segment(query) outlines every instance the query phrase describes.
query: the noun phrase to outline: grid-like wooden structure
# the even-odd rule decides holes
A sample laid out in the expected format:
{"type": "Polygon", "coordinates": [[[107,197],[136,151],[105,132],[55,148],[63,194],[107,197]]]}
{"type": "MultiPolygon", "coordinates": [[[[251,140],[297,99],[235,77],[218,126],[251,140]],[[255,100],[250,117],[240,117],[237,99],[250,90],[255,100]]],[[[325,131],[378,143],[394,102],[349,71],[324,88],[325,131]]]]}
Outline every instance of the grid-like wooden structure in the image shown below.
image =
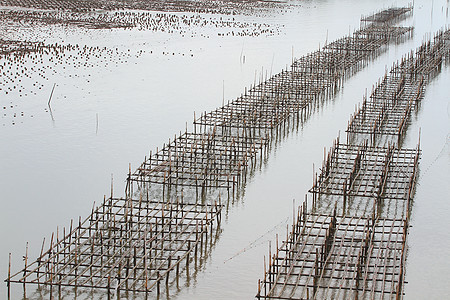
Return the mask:
{"type": "Polygon", "coordinates": [[[134,172],[129,172],[125,199],[111,197],[93,210],[91,215],[59,234],[53,235],[46,251],[44,245],[38,259],[30,263],[26,253],[24,269],[14,274],[9,271],[6,281],[9,289],[11,283],[36,284],[48,287],[51,296],[65,287],[105,289],[108,297],[115,293],[120,299],[120,291],[159,292],[161,283],[164,279],[167,284],[179,277],[181,268],[189,269],[189,263],[204,254],[208,243],[220,222],[221,205],[203,197],[207,191],[224,188],[235,191],[248,176],[248,172],[268,153],[271,143],[277,140],[278,133],[305,116],[310,109],[335,93],[341,86],[344,79],[367,64],[369,60],[380,53],[382,48],[390,42],[411,31],[411,29],[377,28],[370,29],[366,26],[351,37],[344,38],[293,62],[289,71],[284,71],[254,85],[239,98],[213,111],[194,119],[193,132],[181,133],[147,158],[134,172]],[[183,196],[183,187],[196,189],[197,195],[183,196]],[[177,193],[171,198],[169,190],[173,187],[182,189],[181,196],[177,193]],[[198,201],[198,193],[202,194],[202,201],[198,201]],[[153,186],[163,195],[154,192],[153,186]]]}
{"type": "Polygon", "coordinates": [[[321,173],[315,176],[313,186],[310,191],[313,195],[314,202],[318,203],[318,207],[332,207],[338,201],[344,212],[365,215],[371,215],[374,210],[373,205],[383,202],[384,206],[382,211],[379,207],[378,214],[389,214],[382,216],[394,218],[406,218],[410,201],[413,195],[421,149],[399,149],[392,146],[386,147],[374,147],[368,146],[367,142],[359,145],[343,144],[336,140],[327,155],[322,165],[321,173]],[[321,199],[327,196],[333,196],[331,203],[321,199]]]}
{"type": "Polygon", "coordinates": [[[426,86],[432,78],[440,72],[443,63],[450,53],[450,43],[445,39],[449,34],[449,30],[437,33],[432,40],[425,43],[414,52],[412,52],[393,65],[390,71],[375,87],[369,99],[363,99],[362,104],[354,114],[349,122],[347,129],[347,136],[349,140],[368,138],[373,145],[378,140],[382,142],[388,142],[400,144],[401,140],[405,133],[412,112],[415,111],[423,96],[426,86]],[[384,137],[381,139],[376,139],[380,136],[384,137]]]}
{"type": "Polygon", "coordinates": [[[306,116],[311,107],[332,96],[342,85],[344,79],[361,68],[373,57],[377,55],[386,44],[410,33],[412,29],[408,27],[401,28],[388,25],[378,24],[363,28],[352,35],[332,43],[319,50],[294,61],[289,70],[285,70],[259,83],[255,83],[238,98],[212,111],[203,113],[198,117],[194,117],[194,132],[181,134],[171,142],[145,159],[139,168],[129,177],[130,185],[138,182],[138,189],[147,188],[149,183],[162,185],[164,195],[167,187],[180,186],[195,188],[197,195],[221,187],[234,190],[245,177],[247,165],[255,165],[254,161],[258,156],[262,159],[263,154],[267,153],[268,145],[274,140],[278,132],[290,126],[306,116]]]}
{"type": "Polygon", "coordinates": [[[352,36],[344,37],[337,40],[329,44],[324,47],[325,50],[334,52],[340,55],[344,55],[346,61],[356,63],[366,60],[378,55],[380,53],[385,50],[384,45],[390,41],[397,41],[409,36],[412,34],[413,28],[411,27],[399,27],[391,26],[387,24],[377,25],[372,25],[362,28],[354,32],[352,36]]]}
{"type": "Polygon", "coordinates": [[[200,117],[194,120],[194,124],[200,126],[218,126],[261,130],[271,130],[293,116],[297,116],[319,100],[332,96],[342,85],[343,79],[365,66],[369,60],[381,53],[387,43],[406,37],[412,33],[412,27],[396,27],[385,24],[367,26],[354,32],[352,36],[342,38],[327,45],[321,49],[295,60],[289,70],[285,70],[260,83],[256,84],[234,101],[213,111],[202,113],[200,117]]]}
{"type": "Polygon", "coordinates": [[[268,262],[265,266],[264,278],[259,281],[257,299],[396,299],[401,298],[406,255],[406,238],[408,226],[404,220],[359,217],[353,216],[337,216],[335,212],[331,214],[325,214],[305,213],[305,205],[298,213],[296,220],[286,240],[273,253],[269,250],[268,262]]]}
{"type": "MultiPolygon", "coordinates": [[[[416,182],[420,152],[419,146],[415,149],[400,148],[398,143],[386,143],[381,146],[374,146],[381,138],[381,134],[374,134],[369,139],[358,139],[347,137],[347,143],[340,143],[338,138],[328,152],[324,152],[324,158],[319,174],[314,175],[312,187],[309,192],[313,194],[312,204],[309,208],[306,202],[300,207],[284,242],[278,247],[278,236],[275,253],[271,252],[270,246],[263,279],[258,282],[257,299],[401,299],[403,295],[404,276],[410,208],[416,182]]],[[[439,72],[442,59],[446,55],[447,32],[437,34],[432,43],[425,43],[418,50],[419,55],[412,54],[395,65],[389,73],[376,85],[369,100],[365,98],[357,113],[349,123],[349,128],[364,128],[366,134],[374,128],[383,128],[385,132],[394,135],[405,131],[408,114],[414,109],[423,96],[423,91],[430,78],[439,72]],[[418,62],[407,62],[420,57],[418,62]]],[[[383,30],[382,26],[400,19],[410,12],[410,8],[388,10],[362,19],[365,27],[351,38],[344,38],[328,45],[328,49],[343,54],[340,48],[349,45],[346,55],[354,61],[363,61],[379,49],[376,44],[391,35],[401,34],[402,29],[383,30]],[[368,37],[372,38],[368,44],[359,40],[368,37]]],[[[334,66],[342,73],[352,72],[353,65],[332,52],[325,55],[336,58],[334,66]]]]}
{"type": "Polygon", "coordinates": [[[384,24],[379,25],[373,25],[359,30],[354,33],[354,36],[361,39],[362,38],[376,40],[389,40],[393,39],[395,40],[409,33],[410,35],[414,29],[411,27],[391,26],[384,24]]]}
{"type": "Polygon", "coordinates": [[[362,136],[369,139],[373,145],[379,136],[392,136],[388,141],[399,143],[405,132],[408,124],[411,113],[415,110],[423,97],[425,86],[424,76],[417,80],[411,80],[409,76],[406,76],[400,73],[386,75],[382,82],[376,86],[369,99],[365,98],[359,108],[353,115],[349,123],[346,131],[349,139],[353,139],[362,136]]]}
{"type": "Polygon", "coordinates": [[[69,229],[52,235],[48,249],[40,254],[36,261],[29,263],[26,254],[24,269],[14,275],[8,274],[8,285],[12,282],[18,283],[44,285],[49,287],[50,294],[60,292],[62,287],[99,288],[107,290],[108,298],[111,292],[119,295],[121,291],[160,292],[160,282],[178,280],[181,271],[189,267],[190,262],[204,256],[220,220],[222,206],[218,204],[210,205],[145,201],[137,199],[109,198],[93,210],[87,218],[77,224],[71,223],[69,229]]]}
{"type": "Polygon", "coordinates": [[[414,6],[410,5],[406,7],[398,7],[400,8],[395,7],[386,9],[370,15],[369,16],[365,16],[361,18],[361,22],[366,23],[372,24],[383,23],[398,22],[398,21],[407,17],[411,14],[412,14],[413,8],[413,7],[414,6]]]}
{"type": "Polygon", "coordinates": [[[413,53],[413,52],[393,66],[391,73],[400,73],[408,75],[415,79],[418,77],[424,76],[429,80],[440,72],[443,60],[448,57],[450,49],[449,40],[450,30],[438,32],[432,39],[424,43],[413,53]]]}
{"type": "Polygon", "coordinates": [[[417,166],[420,150],[418,149],[397,149],[393,147],[370,147],[365,144],[360,145],[344,144],[336,142],[328,153],[327,157],[322,166],[322,171],[316,179],[314,184],[310,192],[314,194],[339,195],[400,199],[407,200],[409,196],[412,182],[417,166]]]}
{"type": "Polygon", "coordinates": [[[145,185],[158,184],[179,187],[200,187],[203,193],[209,188],[236,188],[244,177],[247,169],[255,165],[258,159],[262,159],[268,148],[268,138],[245,136],[245,131],[239,131],[227,134],[220,129],[207,133],[190,133],[186,132],[177,137],[148,157],[134,173],[129,176],[129,181],[145,185]]]}
{"type": "Polygon", "coordinates": [[[290,119],[299,118],[304,115],[307,108],[325,92],[331,94],[332,90],[331,88],[339,83],[341,78],[329,76],[321,76],[320,73],[288,71],[282,71],[269,79],[251,88],[235,100],[213,111],[202,113],[200,117],[194,120],[194,125],[201,128],[203,126],[226,128],[238,128],[245,129],[248,134],[259,136],[270,135],[271,131],[277,128],[286,122],[290,122],[290,119]]]}

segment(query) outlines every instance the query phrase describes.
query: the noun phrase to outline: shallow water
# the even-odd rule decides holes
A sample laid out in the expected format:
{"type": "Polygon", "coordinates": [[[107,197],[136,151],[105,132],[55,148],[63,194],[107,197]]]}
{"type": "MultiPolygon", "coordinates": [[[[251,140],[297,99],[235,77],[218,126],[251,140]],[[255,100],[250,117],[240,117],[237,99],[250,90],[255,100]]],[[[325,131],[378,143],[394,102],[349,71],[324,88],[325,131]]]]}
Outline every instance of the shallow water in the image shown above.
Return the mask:
{"type": "MultiPolygon", "coordinates": [[[[0,188],[2,207],[0,218],[0,273],[3,279],[7,277],[8,253],[12,253],[12,270],[19,270],[23,263],[21,257],[25,252],[25,243],[29,242],[29,256],[34,259],[40,250],[43,236],[48,238],[57,227],[67,226],[72,218],[89,215],[94,201],[100,202],[109,189],[113,173],[115,196],[123,195],[124,183],[129,165],[136,167],[150,150],[154,150],[193,120],[193,112],[208,111],[220,106],[223,100],[233,100],[258,77],[276,73],[291,62],[293,53],[296,58],[317,49],[326,42],[337,39],[359,27],[359,17],[393,5],[407,5],[408,1],[302,1],[300,6],[282,14],[276,12],[261,19],[249,16],[239,18],[283,25],[279,35],[252,37],[218,37],[214,31],[205,29],[205,36],[182,37],[178,35],[134,30],[90,30],[60,27],[34,28],[30,31],[8,30],[8,37],[13,38],[25,34],[45,40],[49,43],[64,42],[116,48],[121,52],[108,62],[90,57],[91,67],[77,68],[67,64],[56,65],[53,71],[46,71],[42,89],[21,98],[17,91],[7,95],[0,93],[1,108],[7,106],[0,123],[0,188]],[[54,82],[56,85],[49,110],[47,104],[54,82]]],[[[244,196],[230,205],[219,237],[206,261],[178,291],[172,291],[170,299],[252,299],[257,292],[257,280],[263,276],[263,261],[270,241],[274,242],[277,232],[283,238],[291,221],[293,202],[298,205],[311,185],[313,164],[321,164],[324,147],[329,147],[339,133],[343,138],[348,118],[366,90],[383,75],[386,67],[422,42],[424,36],[450,24],[447,15],[448,1],[415,1],[414,15],[401,24],[415,26],[413,39],[398,45],[390,45],[390,49],[344,83],[344,87],[335,98],[313,114],[297,132],[293,132],[270,153],[268,161],[247,183],[244,196]]],[[[446,67],[440,75],[429,85],[419,113],[409,129],[404,146],[415,147],[420,127],[422,158],[413,209],[406,273],[406,299],[442,299],[450,296],[448,281],[450,239],[446,217],[450,212],[448,201],[450,174],[450,116],[449,91],[450,67],[446,67]]],[[[13,299],[22,298],[21,285],[13,285],[13,299]]],[[[6,285],[1,284],[0,295],[6,295],[6,285]]]]}

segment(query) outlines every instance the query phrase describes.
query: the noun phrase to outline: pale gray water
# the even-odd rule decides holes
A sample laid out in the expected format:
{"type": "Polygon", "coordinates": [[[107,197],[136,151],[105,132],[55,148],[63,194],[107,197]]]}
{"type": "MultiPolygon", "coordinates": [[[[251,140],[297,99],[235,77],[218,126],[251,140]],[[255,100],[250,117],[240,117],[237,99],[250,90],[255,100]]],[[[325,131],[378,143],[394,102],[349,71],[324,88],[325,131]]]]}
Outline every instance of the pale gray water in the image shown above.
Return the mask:
{"type": "MultiPolygon", "coordinates": [[[[318,0],[298,2],[302,5],[282,15],[275,13],[262,19],[266,23],[284,25],[280,35],[253,37],[219,37],[206,29],[210,37],[183,38],[177,35],[133,30],[107,30],[89,31],[77,29],[50,28],[38,31],[9,31],[11,39],[24,34],[41,36],[51,42],[57,41],[113,47],[136,54],[140,50],[146,50],[143,54],[126,58],[128,63],[112,63],[84,70],[59,69],[36,95],[23,97],[13,93],[0,96],[1,106],[16,105],[0,122],[0,193],[2,204],[0,220],[0,272],[2,280],[6,278],[9,251],[13,253],[13,270],[20,270],[26,242],[30,242],[29,257],[34,258],[40,250],[43,237],[49,237],[56,227],[67,226],[72,218],[88,215],[95,201],[100,202],[105,194],[109,194],[110,176],[114,174],[115,195],[122,195],[129,162],[135,168],[148,152],[160,146],[192,120],[194,111],[208,111],[221,105],[223,99],[232,100],[254,81],[255,73],[276,73],[291,62],[293,52],[296,58],[320,47],[328,36],[329,41],[339,38],[359,27],[360,16],[394,5],[407,5],[407,1],[318,0]],[[45,111],[53,83],[57,83],[52,102],[53,122],[49,112],[45,111]],[[12,126],[12,110],[25,113],[23,117],[12,126]],[[245,65],[239,58],[245,54],[245,65]]],[[[415,25],[414,38],[400,45],[394,45],[366,68],[345,82],[343,90],[321,110],[314,113],[301,130],[282,142],[270,155],[267,164],[248,182],[244,197],[230,206],[219,238],[205,264],[171,299],[250,299],[256,294],[257,280],[263,276],[263,256],[267,254],[268,240],[274,241],[277,233],[283,237],[292,214],[293,198],[298,205],[311,185],[313,163],[321,164],[324,146],[329,147],[340,130],[342,138],[350,115],[362,96],[393,62],[421,43],[425,34],[434,32],[449,23],[446,0],[434,1],[415,1],[414,16],[403,23],[415,25]]],[[[450,71],[448,66],[429,86],[420,111],[410,127],[404,146],[415,147],[420,127],[423,153],[410,230],[405,292],[407,299],[444,299],[449,297],[450,237],[448,232],[450,165],[450,126],[449,87],[450,71]]],[[[14,285],[13,299],[22,298],[21,286],[14,285]]],[[[1,284],[0,299],[6,294],[6,284],[1,284]]]]}

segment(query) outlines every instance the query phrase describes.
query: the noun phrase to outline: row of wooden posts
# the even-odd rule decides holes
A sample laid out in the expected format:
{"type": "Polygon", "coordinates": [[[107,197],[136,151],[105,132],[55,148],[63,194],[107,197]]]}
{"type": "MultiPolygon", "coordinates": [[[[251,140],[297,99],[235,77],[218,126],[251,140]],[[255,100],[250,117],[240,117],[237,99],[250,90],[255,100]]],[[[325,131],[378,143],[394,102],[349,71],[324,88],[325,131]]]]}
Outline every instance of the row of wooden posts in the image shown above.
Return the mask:
{"type": "MultiPolygon", "coordinates": [[[[358,70],[381,51],[389,41],[399,39],[411,29],[393,31],[390,25],[373,22],[346,39],[347,44],[333,43],[303,58],[294,61],[289,71],[284,71],[254,85],[239,98],[211,112],[204,112],[199,118],[194,117],[194,131],[181,133],[162,147],[149,155],[135,172],[129,172],[125,198],[115,198],[111,190],[111,196],[93,209],[90,215],[76,225],[72,221],[69,229],[53,235],[45,252],[45,238],[39,257],[30,263],[26,252],[24,269],[12,275],[9,268],[7,282],[9,296],[11,283],[27,284],[36,284],[47,288],[51,298],[54,292],[61,295],[63,288],[85,288],[95,288],[104,289],[108,298],[132,291],[145,293],[160,292],[160,283],[165,280],[167,287],[174,279],[177,283],[182,266],[189,274],[189,264],[195,260],[195,264],[208,254],[207,247],[211,245],[219,232],[222,206],[220,195],[213,200],[203,197],[208,193],[225,189],[234,196],[237,190],[241,188],[249,174],[268,154],[272,143],[306,117],[311,109],[333,95],[342,84],[343,80],[358,70]],[[378,32],[372,35],[362,35],[362,30],[378,32]],[[195,188],[195,195],[183,189],[195,188]]],[[[308,222],[305,214],[302,227],[308,222]]],[[[296,235],[301,226],[293,228],[296,235]]]]}
{"type": "Polygon", "coordinates": [[[408,54],[394,64],[391,69],[372,89],[372,93],[368,99],[364,98],[363,103],[352,116],[347,127],[347,142],[357,139],[368,138],[372,145],[389,143],[400,145],[405,134],[409,119],[413,112],[417,110],[424,94],[426,85],[440,72],[446,57],[448,62],[449,43],[448,30],[438,32],[431,40],[426,42],[415,51],[408,54]]]}
{"type": "MultiPolygon", "coordinates": [[[[340,40],[331,43],[321,49],[294,61],[289,71],[285,70],[261,82],[256,82],[238,98],[210,112],[204,112],[198,117],[194,116],[193,133],[186,130],[148,156],[135,172],[129,175],[129,181],[137,184],[133,191],[147,194],[148,189],[156,184],[162,187],[162,197],[170,197],[170,193],[174,191],[175,198],[180,188],[184,195],[187,189],[194,189],[195,199],[203,198],[208,191],[215,191],[219,188],[226,188],[230,196],[245,183],[249,169],[261,163],[266,156],[273,142],[278,140],[278,136],[300,121],[305,119],[312,108],[330,98],[342,85],[344,79],[357,71],[382,51],[390,40],[399,40],[412,31],[411,27],[397,27],[393,32],[393,27],[387,24],[374,23],[354,32],[351,36],[344,38],[345,44],[340,40]]],[[[391,10],[392,18],[399,17],[405,10],[391,10]]]]}
{"type": "Polygon", "coordinates": [[[310,192],[313,196],[312,206],[305,201],[294,216],[292,228],[288,229],[286,239],[279,248],[277,238],[276,253],[272,254],[269,243],[268,267],[264,259],[264,278],[258,281],[257,299],[385,299],[402,299],[403,293],[407,240],[411,207],[417,175],[420,156],[420,140],[416,149],[402,148],[399,136],[405,133],[411,111],[419,107],[416,103],[421,101],[426,86],[450,58],[450,30],[438,32],[432,39],[394,64],[390,71],[375,87],[369,101],[365,98],[362,105],[350,122],[346,144],[341,144],[337,138],[328,153],[324,152],[324,159],[319,176],[315,174],[310,192]],[[372,120],[378,121],[375,134],[368,137],[365,131],[357,131],[355,125],[370,129],[372,120]],[[388,129],[392,123],[401,127],[393,134],[388,129]]]}

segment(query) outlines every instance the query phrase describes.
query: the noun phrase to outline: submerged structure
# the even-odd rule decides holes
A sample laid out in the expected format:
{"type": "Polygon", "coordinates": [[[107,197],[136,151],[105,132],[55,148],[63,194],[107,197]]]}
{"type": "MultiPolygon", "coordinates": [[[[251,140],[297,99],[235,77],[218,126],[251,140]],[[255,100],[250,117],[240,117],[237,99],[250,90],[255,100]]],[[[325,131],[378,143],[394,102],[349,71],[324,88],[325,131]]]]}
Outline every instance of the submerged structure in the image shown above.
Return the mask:
{"type": "Polygon", "coordinates": [[[439,32],[430,40],[423,43],[416,51],[412,52],[395,64],[374,89],[368,101],[365,97],[363,103],[350,120],[347,131],[347,143],[343,144],[337,139],[324,159],[319,175],[315,174],[310,192],[313,196],[312,206],[305,202],[299,209],[291,229],[281,246],[277,246],[273,254],[270,248],[263,279],[258,282],[257,299],[402,299],[403,291],[409,221],[420,156],[420,141],[416,149],[402,148],[402,140],[408,125],[412,112],[418,108],[426,87],[432,78],[439,73],[444,63],[448,63],[450,56],[450,30],[439,32]]]}
{"type": "Polygon", "coordinates": [[[352,216],[337,216],[335,211],[330,214],[320,214],[306,211],[306,205],[304,211],[300,209],[296,222],[287,238],[273,254],[269,253],[267,270],[263,279],[259,284],[257,298],[268,299],[359,299],[393,299],[402,293],[403,273],[406,256],[406,238],[408,226],[404,220],[372,217],[352,216]]]}
{"type": "MultiPolygon", "coordinates": [[[[161,293],[161,284],[165,282],[167,289],[181,277],[183,272],[189,273],[190,266],[205,257],[220,230],[221,213],[224,200],[235,196],[237,191],[243,187],[250,173],[268,154],[272,145],[309,115],[313,109],[331,97],[343,84],[344,80],[368,64],[370,60],[383,52],[391,41],[401,41],[411,35],[412,27],[396,27],[391,25],[411,13],[412,7],[386,10],[361,19],[361,28],[352,34],[294,61],[289,69],[253,85],[237,99],[217,109],[194,118],[194,132],[181,132],[160,149],[150,153],[136,170],[128,174],[127,187],[123,198],[114,198],[113,193],[99,205],[94,207],[90,215],[53,234],[47,246],[44,239],[40,256],[31,261],[25,253],[24,268],[16,273],[8,272],[7,284],[9,290],[12,283],[41,285],[52,295],[67,287],[76,289],[89,288],[105,290],[108,298],[130,292],[161,293]]],[[[290,235],[269,261],[269,266],[259,288],[257,297],[266,299],[292,297],[319,297],[328,293],[321,288],[325,285],[331,289],[340,288],[346,295],[362,289],[376,293],[398,294],[401,290],[407,219],[410,199],[413,190],[420,149],[407,150],[389,147],[374,147],[367,142],[342,144],[336,141],[313,188],[315,212],[308,212],[306,207],[302,209],[290,235]],[[370,207],[364,215],[349,217],[354,208],[356,196],[367,199],[363,206],[370,207]],[[334,202],[327,205],[322,199],[325,194],[342,196],[341,204],[337,207],[334,202]],[[328,281],[336,279],[335,270],[339,270],[350,283],[342,284],[328,281]],[[388,201],[402,201],[407,205],[386,209],[382,206],[388,201]],[[381,249],[395,242],[395,247],[386,255],[381,249]],[[389,215],[392,209],[399,213],[393,216],[389,215]],[[346,258],[346,266],[337,266],[346,258]],[[333,261],[337,264],[330,269],[329,263],[333,261]],[[387,286],[380,287],[379,282],[384,282],[387,286]],[[372,271],[364,271],[367,265],[372,271]],[[374,187],[378,193],[371,194],[374,187]]],[[[423,76],[417,76],[419,82],[425,83],[423,76]]]]}

